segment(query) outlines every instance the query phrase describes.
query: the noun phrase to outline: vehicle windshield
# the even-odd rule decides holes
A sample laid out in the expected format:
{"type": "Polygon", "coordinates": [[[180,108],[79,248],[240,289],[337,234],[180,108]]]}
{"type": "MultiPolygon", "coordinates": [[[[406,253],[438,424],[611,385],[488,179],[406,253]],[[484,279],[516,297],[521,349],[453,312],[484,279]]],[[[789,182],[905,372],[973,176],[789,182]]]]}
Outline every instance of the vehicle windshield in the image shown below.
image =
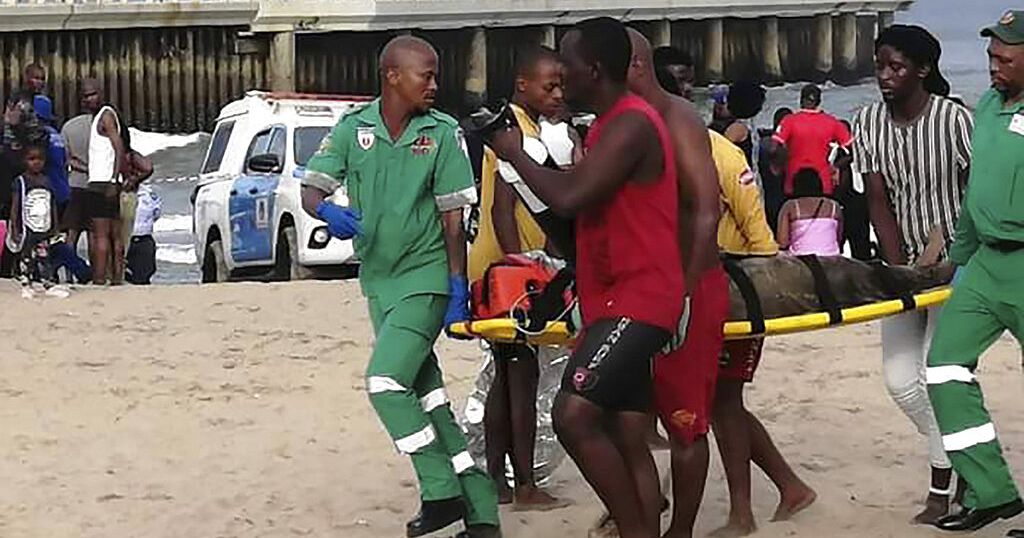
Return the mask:
{"type": "Polygon", "coordinates": [[[296,166],[305,166],[320,146],[322,139],[329,134],[331,128],[327,126],[317,126],[313,127],[300,127],[295,129],[294,136],[294,158],[296,166]]]}

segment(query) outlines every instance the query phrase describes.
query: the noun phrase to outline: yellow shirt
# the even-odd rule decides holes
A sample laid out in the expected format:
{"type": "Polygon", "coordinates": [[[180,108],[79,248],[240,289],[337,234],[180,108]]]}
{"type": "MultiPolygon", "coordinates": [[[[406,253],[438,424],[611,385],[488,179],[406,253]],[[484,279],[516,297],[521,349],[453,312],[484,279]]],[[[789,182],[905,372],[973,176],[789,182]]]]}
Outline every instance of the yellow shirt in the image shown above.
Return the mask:
{"type": "Polygon", "coordinates": [[[775,255],[778,251],[778,247],[766,218],[760,191],[756,183],[756,178],[750,169],[743,151],[723,136],[713,131],[709,131],[713,158],[718,172],[721,194],[722,214],[718,229],[718,241],[720,250],[728,254],[745,255],[775,255]]]}
{"type": "MultiPolygon", "coordinates": [[[[478,234],[470,249],[468,260],[468,277],[470,281],[479,280],[490,265],[502,259],[505,255],[498,242],[491,213],[493,208],[497,163],[496,156],[489,148],[485,148],[481,174],[480,219],[478,234]]],[[[515,203],[515,220],[517,224],[521,252],[544,249],[546,236],[517,195],[515,203]]],[[[520,106],[511,105],[520,126],[526,136],[539,137],[540,127],[520,106]]]]}

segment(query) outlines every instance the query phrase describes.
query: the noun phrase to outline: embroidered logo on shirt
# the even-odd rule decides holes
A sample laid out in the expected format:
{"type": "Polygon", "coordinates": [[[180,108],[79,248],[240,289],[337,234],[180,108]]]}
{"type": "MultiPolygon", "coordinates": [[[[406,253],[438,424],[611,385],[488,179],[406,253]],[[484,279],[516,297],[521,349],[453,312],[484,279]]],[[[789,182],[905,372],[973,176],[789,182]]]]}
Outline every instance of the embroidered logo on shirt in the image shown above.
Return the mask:
{"type": "Polygon", "coordinates": [[[426,155],[435,147],[435,143],[433,139],[425,135],[422,135],[414,141],[411,147],[412,155],[426,155]]]}
{"type": "Polygon", "coordinates": [[[360,148],[365,151],[370,150],[374,144],[375,140],[374,127],[361,127],[357,129],[357,141],[360,148]]]}
{"type": "Polygon", "coordinates": [[[1024,135],[1024,114],[1019,113],[1014,115],[1010,123],[1009,127],[1009,131],[1019,135],[1024,135]]]}
{"type": "Polygon", "coordinates": [[[747,167],[739,176],[739,181],[740,185],[744,186],[748,186],[754,183],[756,178],[753,172],[747,167]]]}

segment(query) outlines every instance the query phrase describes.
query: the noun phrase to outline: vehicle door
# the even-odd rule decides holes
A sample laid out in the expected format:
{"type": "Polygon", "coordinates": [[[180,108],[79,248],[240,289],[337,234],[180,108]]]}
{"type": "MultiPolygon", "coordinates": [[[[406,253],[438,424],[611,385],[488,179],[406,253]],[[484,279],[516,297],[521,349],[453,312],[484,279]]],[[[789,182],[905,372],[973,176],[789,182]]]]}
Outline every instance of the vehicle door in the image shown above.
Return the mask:
{"type": "Polygon", "coordinates": [[[277,188],[286,158],[286,128],[280,124],[261,131],[255,135],[246,153],[243,174],[236,179],[229,194],[231,236],[231,255],[235,263],[241,265],[256,265],[273,261],[274,228],[273,220],[275,199],[274,194],[277,188]]]}

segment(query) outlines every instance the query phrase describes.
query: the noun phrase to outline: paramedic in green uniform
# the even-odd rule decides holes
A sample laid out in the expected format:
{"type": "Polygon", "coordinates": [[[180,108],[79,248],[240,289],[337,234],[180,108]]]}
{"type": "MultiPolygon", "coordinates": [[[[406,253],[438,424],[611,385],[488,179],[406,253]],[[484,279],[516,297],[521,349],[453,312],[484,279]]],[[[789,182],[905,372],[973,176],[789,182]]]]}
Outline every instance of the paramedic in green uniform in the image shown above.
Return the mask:
{"type": "Polygon", "coordinates": [[[370,401],[400,452],[410,456],[420,484],[421,511],[407,526],[407,537],[430,534],[464,519],[467,529],[458,536],[470,538],[500,536],[496,489],[490,478],[474,464],[450,407],[433,345],[443,326],[469,319],[465,237],[462,225],[462,209],[477,200],[471,169],[455,119],[432,108],[436,91],[437,52],[421,39],[405,36],[389,41],[380,56],[381,97],[342,118],[308,164],[303,181],[303,204],[306,211],[327,223],[332,236],[342,239],[354,238],[361,264],[360,281],[368,303],[376,341],[366,374],[370,401]],[[344,184],[352,206],[342,207],[324,199],[344,184]]]}
{"type": "MultiPolygon", "coordinates": [[[[999,519],[1008,519],[1024,511],[1020,496],[1002,452],[993,423],[983,403],[982,393],[975,374],[980,355],[1008,329],[1018,341],[1024,341],[1024,11],[1012,11],[1003,16],[999,23],[982,31],[982,36],[992,38],[988,50],[993,89],[984,95],[976,108],[972,166],[965,199],[949,258],[958,266],[952,297],[942,312],[929,353],[926,377],[930,396],[946,450],[958,475],[968,483],[962,512],[941,518],[936,524],[941,529],[953,531],[976,530],[999,519]]],[[[1024,536],[1018,529],[1007,536],[1024,536]]]]}

